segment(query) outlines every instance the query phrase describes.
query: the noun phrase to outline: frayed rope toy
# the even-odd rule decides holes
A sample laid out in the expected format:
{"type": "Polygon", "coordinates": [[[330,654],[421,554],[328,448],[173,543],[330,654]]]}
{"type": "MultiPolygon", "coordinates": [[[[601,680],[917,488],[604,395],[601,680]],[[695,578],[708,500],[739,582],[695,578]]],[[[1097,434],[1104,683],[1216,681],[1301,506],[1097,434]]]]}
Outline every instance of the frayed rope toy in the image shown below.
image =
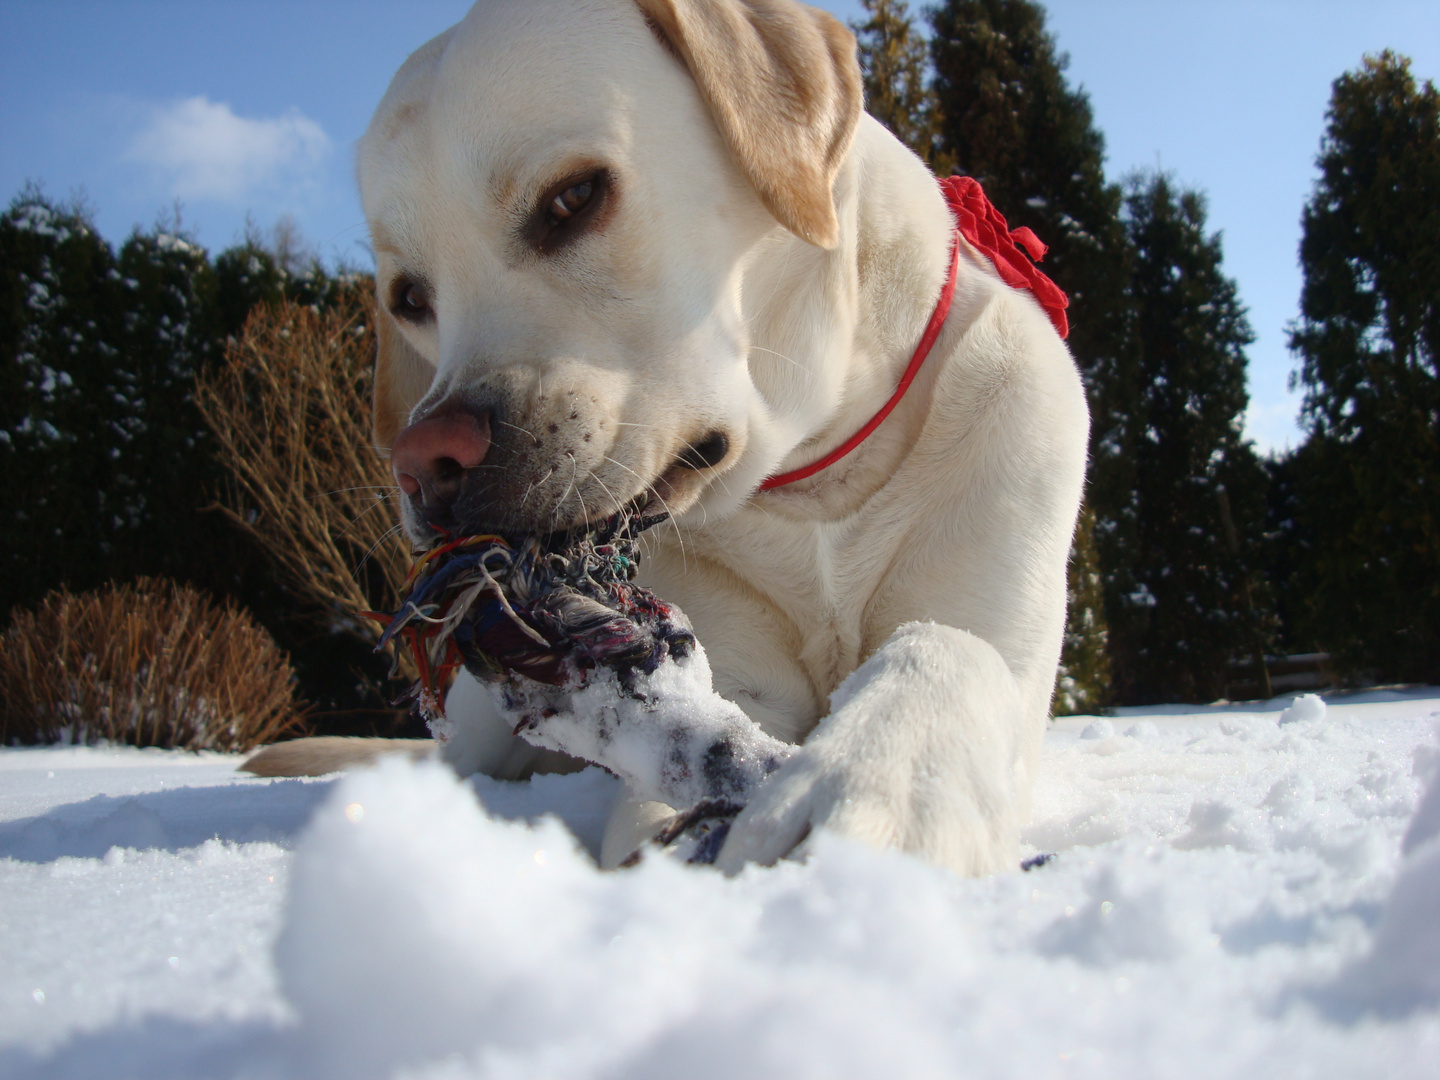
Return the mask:
{"type": "Polygon", "coordinates": [[[395,615],[372,615],[386,625],[379,648],[399,639],[413,654],[418,676],[407,696],[442,743],[451,734],[442,699],[447,676],[460,665],[492,688],[500,712],[517,721],[515,731],[529,742],[601,766],[620,778],[638,798],[684,808],[654,841],[683,862],[713,863],[749,793],[789,757],[794,748],[764,733],[738,706],[714,693],[708,663],[682,612],[633,582],[639,565],[637,537],[666,517],[621,513],[590,529],[515,539],[493,533],[450,539],[420,557],[404,585],[405,598],[395,615]]]}
{"type": "Polygon", "coordinates": [[[624,686],[641,674],[652,674],[667,656],[684,657],[694,649],[694,636],[678,611],[633,582],[638,566],[637,537],[666,518],[621,512],[590,529],[514,538],[493,533],[450,539],[420,556],[405,581],[401,606],[395,614],[365,613],[385,626],[377,651],[399,638],[413,655],[418,678],[401,701],[414,700],[427,724],[445,720],[443,695],[449,675],[462,664],[476,678],[496,684],[515,674],[555,687],[583,684],[587,673],[602,665],[615,671],[624,686]]]}

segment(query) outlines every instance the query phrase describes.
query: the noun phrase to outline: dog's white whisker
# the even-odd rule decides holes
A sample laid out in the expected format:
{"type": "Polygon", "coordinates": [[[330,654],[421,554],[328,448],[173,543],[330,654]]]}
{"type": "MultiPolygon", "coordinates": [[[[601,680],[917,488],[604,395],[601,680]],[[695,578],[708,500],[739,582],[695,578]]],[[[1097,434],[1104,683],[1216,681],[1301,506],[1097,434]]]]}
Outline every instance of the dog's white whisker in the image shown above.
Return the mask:
{"type": "Polygon", "coordinates": [[[789,356],[774,350],[752,344],[749,347],[751,350],[769,354],[786,361],[806,374],[810,378],[815,378],[815,373],[804,365],[789,356]]]}
{"type": "MultiPolygon", "coordinates": [[[[644,491],[648,491],[661,505],[669,520],[674,521],[674,515],[667,502],[650,483],[646,482],[641,476],[632,469],[617,460],[606,455],[604,459],[634,476],[641,481],[644,491]]],[[[680,549],[682,561],[682,569],[688,566],[683,538],[677,528],[676,534],[680,549]]]]}
{"type": "Polygon", "coordinates": [[[328,497],[358,491],[385,491],[389,495],[397,493],[400,489],[395,485],[360,485],[351,487],[336,489],[322,493],[318,498],[328,497]]]}
{"type": "Polygon", "coordinates": [[[594,480],[602,489],[611,501],[613,513],[620,514],[624,512],[624,504],[619,500],[605,483],[598,473],[592,471],[591,476],[594,480]]]}
{"type": "Polygon", "coordinates": [[[550,479],[554,474],[556,468],[552,467],[548,473],[542,478],[531,483],[522,497],[519,504],[522,508],[538,486],[542,485],[550,479]]]}
{"type": "Polygon", "coordinates": [[[573,454],[568,454],[572,463],[572,475],[565,489],[557,500],[555,506],[555,511],[551,521],[558,522],[565,501],[573,487],[578,471],[578,462],[573,454]]]}
{"type": "Polygon", "coordinates": [[[402,523],[397,523],[382,533],[360,559],[351,572],[352,579],[358,580],[360,571],[366,563],[382,545],[403,528],[402,523]]]}
{"type": "MultiPolygon", "coordinates": [[[[726,495],[730,495],[731,493],[722,476],[713,476],[712,482],[719,486],[726,495]]],[[[681,441],[687,449],[698,452],[696,447],[687,440],[682,438],[681,441]]]]}
{"type": "Polygon", "coordinates": [[[603,460],[623,470],[633,476],[641,482],[642,489],[650,492],[659,498],[658,493],[655,493],[653,488],[650,483],[633,470],[616,459],[607,455],[603,455],[603,460]]]}
{"type": "Polygon", "coordinates": [[[516,430],[529,438],[538,446],[542,442],[532,432],[525,427],[501,420],[495,419],[493,423],[516,430]]]}
{"type": "Polygon", "coordinates": [[[397,491],[377,500],[354,517],[347,525],[344,532],[339,535],[346,535],[359,524],[361,520],[374,511],[385,506],[389,499],[394,495],[398,494],[398,489],[397,491]]]}

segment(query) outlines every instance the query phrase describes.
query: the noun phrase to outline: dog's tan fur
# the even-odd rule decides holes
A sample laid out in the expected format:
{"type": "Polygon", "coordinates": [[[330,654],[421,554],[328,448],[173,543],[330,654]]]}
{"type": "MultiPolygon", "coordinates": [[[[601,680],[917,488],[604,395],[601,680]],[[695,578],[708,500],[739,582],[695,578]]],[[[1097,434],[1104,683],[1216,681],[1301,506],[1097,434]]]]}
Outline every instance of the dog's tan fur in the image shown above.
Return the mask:
{"type": "Polygon", "coordinates": [[[790,3],[707,4],[675,0],[640,0],[641,9],[686,63],[737,163],[771,213],[793,233],[827,249],[838,243],[839,231],[831,190],[839,166],[850,146],[862,103],[861,77],[853,59],[854,39],[838,22],[823,12],[790,3]]]}

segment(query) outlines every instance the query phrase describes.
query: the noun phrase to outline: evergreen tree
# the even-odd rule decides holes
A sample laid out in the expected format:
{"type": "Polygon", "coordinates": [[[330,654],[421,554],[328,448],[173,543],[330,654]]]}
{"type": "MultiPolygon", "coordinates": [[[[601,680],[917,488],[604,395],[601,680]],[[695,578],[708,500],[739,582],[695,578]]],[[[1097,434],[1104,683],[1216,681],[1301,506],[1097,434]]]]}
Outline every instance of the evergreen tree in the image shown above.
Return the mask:
{"type": "Polygon", "coordinates": [[[1276,627],[1274,652],[1290,654],[1311,653],[1324,651],[1311,620],[1311,593],[1304,579],[1315,558],[1315,531],[1308,526],[1309,509],[1304,496],[1317,469],[1314,460],[1317,443],[1309,440],[1296,449],[1269,457],[1262,462],[1267,475],[1266,526],[1263,572],[1270,586],[1276,627]]]}
{"type": "Polygon", "coordinates": [[[273,254],[264,247],[257,236],[249,235],[242,243],[220,253],[214,260],[216,287],[215,303],[211,316],[211,332],[222,340],[238,335],[251,311],[258,303],[276,304],[285,297],[288,276],[273,254]]]}
{"type": "Polygon", "coordinates": [[[208,433],[193,404],[192,390],[195,373],[218,358],[221,345],[208,331],[216,281],[206,252],[185,237],[176,225],[133,234],[118,251],[117,266],[124,285],[123,331],[115,341],[119,351],[105,390],[129,405],[129,424],[114,435],[109,489],[126,497],[128,516],[115,535],[117,565],[187,580],[200,571],[191,550],[219,542],[216,526],[198,513],[210,499],[218,474],[208,452],[208,433]]]}
{"type": "Polygon", "coordinates": [[[1254,340],[1234,283],[1221,272],[1222,251],[1218,235],[1206,235],[1204,198],[1191,191],[1176,191],[1167,176],[1133,177],[1128,185],[1124,222],[1135,255],[1129,295],[1134,311],[1141,394],[1125,452],[1135,475],[1126,510],[1134,531],[1127,569],[1131,590],[1111,618],[1110,635],[1117,695],[1128,703],[1213,700],[1226,694],[1230,660],[1249,657],[1259,644],[1266,617],[1257,609],[1258,587],[1249,570],[1261,557],[1266,474],[1240,433],[1246,404],[1244,348],[1254,340]]]}
{"type": "Polygon", "coordinates": [[[905,0],[861,0],[868,19],[850,24],[857,40],[857,53],[863,76],[867,111],[942,176],[950,175],[954,164],[937,148],[936,139],[939,118],[934,105],[934,96],[927,85],[928,45],[914,27],[905,0]]]}
{"type": "Polygon", "coordinates": [[[117,269],[113,251],[94,231],[82,207],[53,205],[29,187],[0,218],[0,345],[4,385],[0,400],[0,467],[7,513],[0,520],[0,596],[6,609],[18,601],[36,599],[50,586],[70,579],[79,589],[97,585],[107,577],[114,536],[135,521],[134,493],[118,490],[110,481],[118,445],[139,423],[134,397],[112,379],[124,326],[115,294],[129,287],[117,269]]]}
{"type": "Polygon", "coordinates": [[[1052,707],[1054,716],[1098,713],[1107,705],[1111,686],[1111,670],[1102,576],[1094,533],[1094,512],[1087,506],[1082,506],[1067,568],[1067,621],[1052,707]]]}
{"type": "Polygon", "coordinates": [[[1407,59],[1386,51],[1335,81],[1318,165],[1321,175],[1303,216],[1301,318],[1292,330],[1291,347],[1301,358],[1298,382],[1304,387],[1305,468],[1298,477],[1300,529],[1311,544],[1298,572],[1305,632],[1337,652],[1344,665],[1386,679],[1440,681],[1440,285],[1440,95],[1429,81],[1417,87],[1407,59]]]}
{"type": "MultiPolygon", "coordinates": [[[[1087,500],[1095,516],[1094,527],[1108,619],[1133,589],[1125,574],[1134,525],[1126,517],[1133,474],[1120,449],[1129,442],[1139,384],[1134,365],[1126,284],[1128,249],[1120,220],[1121,190],[1104,179],[1104,139],[1094,126],[1087,95],[1069,87],[1063,74],[1067,61],[1046,29],[1043,7],[1028,0],[945,0],[929,10],[938,149],[955,161],[956,170],[975,177],[1012,227],[1029,226],[1050,248],[1042,268],[1069,295],[1070,348],[1085,378],[1091,411],[1091,462],[1087,500]]],[[[1072,610],[1067,641],[1088,632],[1072,610]]],[[[1104,700],[1105,690],[1096,686],[1087,695],[1104,700]]],[[[1072,566],[1084,558],[1078,548],[1072,550],[1072,566]]]]}
{"type": "Polygon", "coordinates": [[[0,221],[0,339],[14,391],[0,405],[6,502],[18,510],[0,529],[5,572],[0,594],[5,608],[34,601],[58,584],[84,590],[108,581],[162,573],[222,593],[237,562],[227,529],[212,515],[202,514],[221,478],[205,447],[207,434],[190,397],[195,373],[224,347],[213,331],[216,281],[206,254],[171,227],[136,233],[116,252],[95,232],[82,208],[57,206],[32,187],[18,197],[0,221]]]}

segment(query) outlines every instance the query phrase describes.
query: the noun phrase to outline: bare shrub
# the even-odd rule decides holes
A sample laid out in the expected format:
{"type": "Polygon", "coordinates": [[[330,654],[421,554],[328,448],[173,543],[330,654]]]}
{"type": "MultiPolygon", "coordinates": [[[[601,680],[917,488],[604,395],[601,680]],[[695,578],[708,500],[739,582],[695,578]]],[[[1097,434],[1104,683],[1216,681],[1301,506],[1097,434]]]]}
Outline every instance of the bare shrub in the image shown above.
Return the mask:
{"type": "MultiPolygon", "coordinates": [[[[408,546],[398,528],[392,502],[397,493],[391,474],[370,440],[370,397],[375,349],[373,300],[357,288],[338,307],[321,311],[289,302],[255,309],[239,340],[230,344],[224,365],[198,380],[198,403],[218,443],[220,459],[235,480],[227,498],[229,515],[259,541],[273,561],[283,584],[311,608],[311,612],[326,629],[348,633],[374,645],[381,628],[360,614],[369,610],[394,611],[409,565],[408,546]]],[[[408,657],[401,657],[402,671],[413,678],[408,657]]]]}
{"type": "Polygon", "coordinates": [[[244,751],[304,727],[294,697],[294,674],[286,656],[244,610],[218,606],[197,590],[167,581],[141,578],[134,584],[75,595],[61,589],[47,594],[36,610],[16,612],[0,640],[0,742],[108,741],[172,748],[244,751]]]}

